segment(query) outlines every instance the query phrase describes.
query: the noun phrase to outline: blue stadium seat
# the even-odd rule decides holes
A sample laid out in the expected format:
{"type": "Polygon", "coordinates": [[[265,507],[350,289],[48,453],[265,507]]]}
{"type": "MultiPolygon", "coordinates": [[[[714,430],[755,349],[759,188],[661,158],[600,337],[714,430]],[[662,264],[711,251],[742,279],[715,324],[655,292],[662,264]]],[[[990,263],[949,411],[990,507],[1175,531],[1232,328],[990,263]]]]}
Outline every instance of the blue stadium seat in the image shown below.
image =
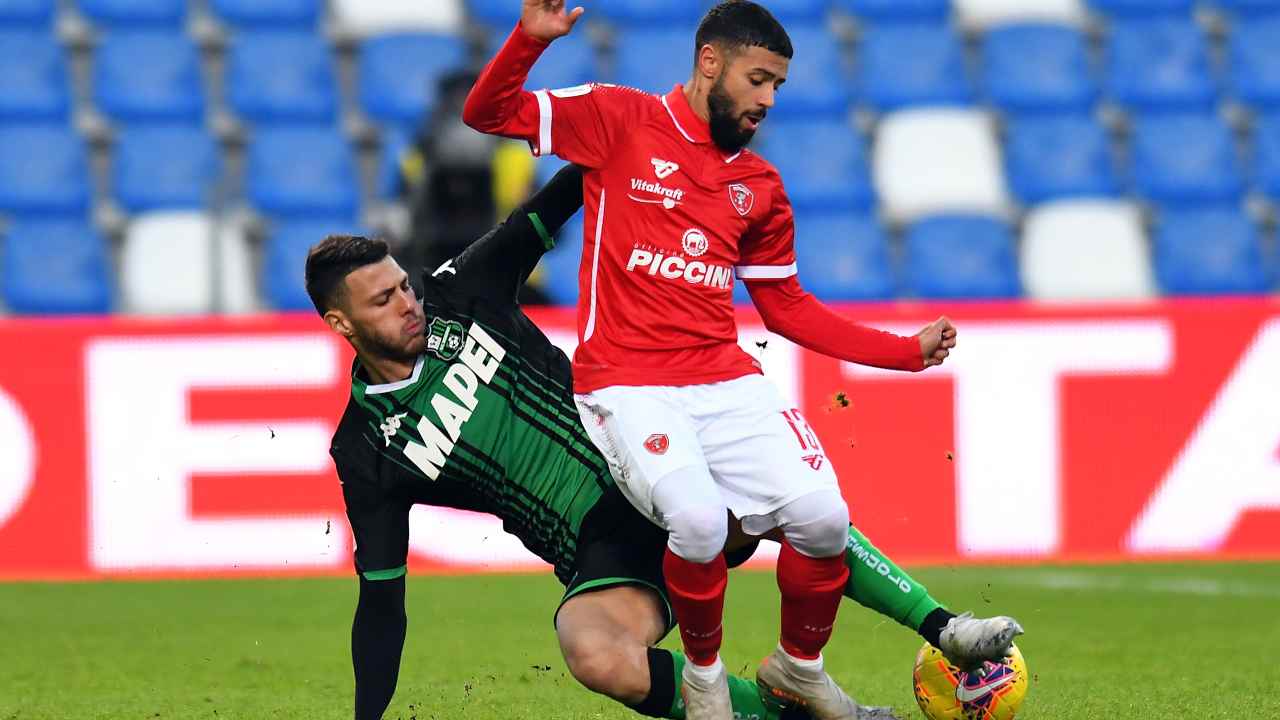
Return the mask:
{"type": "Polygon", "coordinates": [[[905,239],[905,273],[907,286],[917,297],[941,299],[1015,298],[1022,294],[1014,237],[1006,223],[986,216],[940,216],[926,219],[915,224],[907,231],[905,239]]]}
{"type": "Polygon", "coordinates": [[[413,126],[422,118],[428,116],[435,103],[439,79],[448,72],[463,69],[467,60],[465,43],[457,36],[439,34],[392,34],[370,38],[363,43],[359,65],[360,104],[370,116],[379,121],[413,126]]]}
{"type": "Polygon", "coordinates": [[[1242,211],[1232,208],[1164,213],[1160,219],[1153,240],[1153,257],[1157,279],[1166,293],[1184,295],[1243,293],[1262,293],[1272,288],[1275,278],[1265,259],[1261,238],[1256,227],[1242,211]]]}
{"type": "Polygon", "coordinates": [[[240,33],[234,36],[227,63],[226,85],[229,104],[242,119],[257,123],[286,122],[334,122],[337,112],[337,82],[333,59],[328,44],[317,34],[306,32],[257,31],[240,33]]]}
{"type": "Polygon", "coordinates": [[[950,0],[836,0],[836,6],[859,18],[873,23],[894,22],[929,22],[942,23],[946,21],[950,12],[950,0]]]}
{"type": "Polygon", "coordinates": [[[1240,17],[1247,17],[1270,14],[1280,12],[1280,0],[1213,0],[1212,4],[1225,11],[1240,17]]]}
{"type": "Polygon", "coordinates": [[[142,28],[154,29],[165,28],[181,28],[187,17],[188,2],[184,0],[79,0],[79,10],[95,24],[119,29],[142,28]]]}
{"type": "Polygon", "coordinates": [[[1008,112],[1055,112],[1085,110],[1093,104],[1098,94],[1098,87],[1090,67],[1084,35],[1076,29],[1059,25],[1038,24],[1000,27],[989,32],[985,35],[983,77],[987,94],[993,104],[1008,112]]]}
{"type": "Polygon", "coordinates": [[[790,30],[790,23],[819,23],[824,21],[831,4],[830,0],[769,0],[766,5],[771,13],[790,30]]]}
{"type": "Polygon", "coordinates": [[[1174,15],[1189,18],[1197,0],[1089,0],[1089,5],[1102,13],[1114,16],[1141,17],[1148,17],[1162,15],[1174,15]]]}
{"type": "MultiPolygon", "coordinates": [[[[771,115],[845,115],[852,99],[852,83],[849,77],[847,64],[835,38],[821,25],[797,25],[787,28],[794,50],[794,56],[790,63],[786,82],[779,91],[771,115]]],[[[690,69],[693,58],[690,54],[690,69]]]]}
{"type": "Polygon", "coordinates": [[[1243,23],[1239,23],[1228,39],[1228,50],[1229,82],[1236,97],[1243,102],[1257,107],[1274,108],[1280,105],[1280,15],[1263,18],[1255,18],[1243,23]]]}
{"type": "Polygon", "coordinates": [[[1131,20],[1113,23],[1108,53],[1108,74],[1106,86],[1110,96],[1119,103],[1139,111],[1156,111],[1208,109],[1216,102],[1216,82],[1211,71],[1205,38],[1190,16],[1153,20],[1131,20]]]}
{"type": "Polygon", "coordinates": [[[1259,116],[1255,122],[1253,144],[1253,178],[1259,190],[1274,200],[1280,200],[1280,115],[1273,114],[1259,116]]]}
{"type": "Polygon", "coordinates": [[[880,110],[892,110],[906,106],[924,104],[969,104],[973,98],[972,86],[966,75],[960,42],[946,25],[881,25],[865,35],[861,44],[860,91],[863,101],[880,110]]]}
{"type": "Polygon", "coordinates": [[[247,168],[248,198],[255,207],[268,214],[287,215],[325,214],[350,216],[355,213],[358,203],[358,185],[353,153],[345,137],[335,128],[313,127],[291,128],[276,126],[255,132],[249,149],[247,168]]]}
{"type": "Polygon", "coordinates": [[[90,204],[89,168],[85,146],[80,137],[70,129],[61,125],[0,125],[0,212],[30,215],[84,215],[90,204]]]}
{"type": "MultiPolygon", "coordinates": [[[[598,62],[595,50],[586,32],[575,32],[552,43],[531,70],[524,86],[530,90],[568,87],[604,79],[598,62]]],[[[496,53],[510,33],[510,28],[491,33],[491,53],[496,53]]]]}
{"type": "Polygon", "coordinates": [[[79,219],[40,220],[26,219],[11,224],[3,241],[4,257],[1,283],[4,301],[12,312],[27,314],[62,314],[105,313],[111,309],[113,290],[110,259],[107,241],[87,223],[79,219]]]}
{"type": "Polygon", "coordinates": [[[95,102],[104,113],[114,120],[125,122],[165,121],[170,122],[200,122],[205,109],[201,68],[196,48],[184,34],[169,32],[114,32],[108,35],[96,54],[94,81],[95,102]]]}
{"type": "Polygon", "coordinates": [[[401,194],[402,184],[401,162],[404,154],[409,150],[413,137],[408,131],[391,126],[382,133],[382,144],[379,161],[379,167],[376,182],[376,196],[382,200],[393,200],[401,194]]]}
{"type": "Polygon", "coordinates": [[[539,264],[542,288],[556,304],[575,306],[579,297],[578,278],[583,246],[583,214],[581,210],[561,228],[557,236],[556,246],[543,257],[539,264]]]}
{"type": "Polygon", "coordinates": [[[1156,115],[1137,119],[1134,124],[1132,147],[1133,176],[1138,194],[1161,205],[1179,206],[1216,203],[1231,203],[1239,200],[1244,190],[1243,172],[1231,132],[1220,119],[1213,115],[1185,114],[1181,115],[1156,115]]]}
{"type": "Polygon", "coordinates": [[[1107,132],[1089,115],[1013,117],[1008,123],[1005,150],[1006,175],[1013,191],[1021,201],[1028,204],[1068,197],[1091,196],[1115,196],[1120,190],[1107,132]]]}
{"type": "Polygon", "coordinates": [[[269,305],[277,310],[315,311],[305,289],[305,260],[310,247],[330,234],[369,235],[348,216],[340,214],[329,216],[316,216],[275,224],[265,242],[263,250],[261,287],[262,295],[269,305]]]}
{"type": "Polygon", "coordinates": [[[898,288],[890,257],[888,239],[875,219],[869,215],[857,213],[840,213],[824,214],[814,213],[798,217],[796,223],[796,247],[799,279],[805,288],[821,298],[830,301],[879,300],[893,298],[898,288]]]}
{"type": "Polygon", "coordinates": [[[706,11],[713,4],[708,0],[610,0],[593,4],[590,9],[619,25],[659,25],[681,29],[692,42],[692,32],[706,11]]]}
{"type": "Polygon", "coordinates": [[[65,119],[71,106],[68,66],[61,48],[49,32],[0,30],[0,120],[21,122],[65,119]]]}
{"type": "Polygon", "coordinates": [[[213,199],[219,179],[221,154],[214,141],[202,127],[193,125],[164,126],[149,124],[125,129],[119,134],[114,155],[113,188],[116,199],[123,208],[130,212],[164,209],[194,209],[208,206],[213,199]]]}
{"type": "Polygon", "coordinates": [[[694,43],[692,34],[686,29],[645,28],[620,31],[616,39],[614,65],[614,81],[618,84],[636,88],[653,93],[664,94],[670,91],[675,84],[687,82],[692,73],[694,58],[694,43]]]}
{"type": "Polygon", "coordinates": [[[308,29],[316,26],[323,4],[321,0],[211,0],[210,9],[221,21],[240,29],[258,28],[269,29],[281,28],[308,29]]]}
{"type": "Polygon", "coordinates": [[[0,27],[6,30],[17,29],[46,29],[50,27],[56,12],[56,0],[0,0],[0,27]]]}
{"type": "Polygon", "coordinates": [[[508,34],[519,20],[521,13],[521,5],[503,0],[467,0],[467,7],[470,18],[478,22],[503,31],[508,34]]]}
{"type": "Polygon", "coordinates": [[[769,120],[764,126],[768,132],[758,150],[763,156],[774,164],[783,178],[790,201],[799,210],[809,209],[835,211],[860,210],[869,211],[876,202],[863,138],[844,120],[815,120],[769,120]]]}

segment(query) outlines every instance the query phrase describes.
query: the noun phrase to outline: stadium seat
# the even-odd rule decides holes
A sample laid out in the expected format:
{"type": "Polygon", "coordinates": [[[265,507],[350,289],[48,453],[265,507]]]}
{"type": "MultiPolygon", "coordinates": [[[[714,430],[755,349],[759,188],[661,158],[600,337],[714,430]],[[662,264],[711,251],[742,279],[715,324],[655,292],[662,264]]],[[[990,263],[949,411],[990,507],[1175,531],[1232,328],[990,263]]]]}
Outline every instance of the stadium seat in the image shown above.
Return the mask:
{"type": "Polygon", "coordinates": [[[358,203],[358,186],[354,156],[345,136],[337,128],[305,127],[296,128],[272,127],[255,132],[249,149],[247,167],[248,198],[257,209],[270,214],[291,216],[321,213],[351,215],[356,211],[358,203]]]}
{"type": "Polygon", "coordinates": [[[358,69],[361,107],[375,120],[412,127],[429,114],[435,104],[438,80],[448,72],[462,69],[466,63],[466,46],[458,36],[432,34],[391,34],[371,38],[363,42],[358,69]]]}
{"type": "Polygon", "coordinates": [[[1266,15],[1280,12],[1280,0],[1213,0],[1212,4],[1222,10],[1240,17],[1248,18],[1254,16],[1266,15]]]}
{"type": "Polygon", "coordinates": [[[973,101],[972,85],[966,74],[960,41],[946,25],[912,25],[881,25],[865,35],[860,45],[859,88],[862,101],[879,110],[888,111],[912,105],[967,104],[973,101]]]}
{"type": "Polygon", "coordinates": [[[1089,0],[1089,4],[1095,9],[1107,15],[1121,17],[1147,17],[1163,15],[1178,16],[1185,18],[1190,16],[1197,0],[1089,0]]]}
{"type": "Polygon", "coordinates": [[[404,155],[409,149],[413,138],[411,134],[401,129],[392,127],[382,133],[381,150],[379,154],[379,166],[376,184],[376,196],[382,200],[392,200],[400,195],[402,187],[402,174],[401,165],[404,155]]]}
{"type": "Polygon", "coordinates": [[[1244,174],[1231,131],[1220,119],[1213,115],[1180,114],[1176,115],[1156,115],[1138,119],[1134,122],[1132,148],[1132,170],[1138,194],[1158,204],[1181,205],[1212,203],[1231,203],[1239,200],[1244,190],[1244,174]]]}
{"type": "Polygon", "coordinates": [[[163,121],[170,122],[197,122],[202,121],[205,107],[200,63],[195,45],[183,34],[171,32],[113,32],[106,37],[96,54],[94,78],[94,95],[97,106],[111,119],[123,122],[163,121]]]}
{"type": "MultiPolygon", "coordinates": [[[[786,82],[777,95],[775,107],[770,110],[771,116],[798,115],[809,117],[814,115],[843,116],[847,113],[852,97],[852,85],[848,66],[834,36],[823,25],[794,25],[787,28],[795,53],[790,63],[786,82]]],[[[692,68],[692,54],[688,57],[692,68]]]]}
{"type": "Polygon", "coordinates": [[[583,229],[583,213],[580,211],[561,228],[557,238],[556,246],[543,257],[538,266],[537,276],[544,291],[555,303],[570,306],[576,305],[579,298],[578,278],[584,243],[583,229]]]}
{"type": "Polygon", "coordinates": [[[713,3],[709,0],[611,0],[594,4],[591,9],[620,26],[659,25],[681,30],[685,35],[691,39],[693,31],[705,12],[713,3]]]}
{"type": "Polygon", "coordinates": [[[10,225],[3,241],[2,285],[3,299],[11,312],[25,314],[105,313],[111,309],[113,290],[108,242],[86,222],[78,219],[36,220],[26,218],[10,225]]]}
{"type": "Polygon", "coordinates": [[[788,197],[797,209],[869,211],[875,203],[864,140],[846,120],[780,120],[765,123],[766,134],[756,151],[774,164],[784,180],[788,197]]]}
{"type": "Polygon", "coordinates": [[[211,136],[200,126],[179,125],[175,126],[144,125],[126,128],[119,134],[114,154],[113,187],[117,202],[130,213],[149,210],[205,207],[213,202],[219,180],[221,154],[211,136]]]}
{"type": "Polygon", "coordinates": [[[317,122],[332,123],[336,118],[338,106],[336,76],[333,58],[328,44],[317,34],[306,32],[255,31],[238,33],[234,36],[227,61],[226,85],[229,104],[242,119],[255,123],[288,122],[317,122]]]}
{"type": "Polygon", "coordinates": [[[97,25],[114,29],[126,30],[136,28],[158,29],[163,28],[177,29],[182,27],[187,17],[188,4],[187,0],[80,0],[77,4],[80,12],[97,25]]]}
{"type": "Polygon", "coordinates": [[[1150,298],[1155,291],[1139,209],[1130,203],[1115,201],[1080,200],[1047,203],[1031,209],[1025,220],[1021,253],[1022,281],[1030,297],[1050,300],[1109,300],[1150,298]]]}
{"type": "Polygon", "coordinates": [[[1192,19],[1188,17],[1152,20],[1129,20],[1112,23],[1108,52],[1106,89],[1111,98],[1120,104],[1139,111],[1161,111],[1211,108],[1216,100],[1216,83],[1211,71],[1205,38],[1192,19]]]}
{"type": "Polygon", "coordinates": [[[919,109],[892,113],[881,119],[873,147],[872,166],[875,185],[884,211],[891,220],[908,221],[925,216],[958,212],[1003,216],[1010,207],[991,118],[985,112],[959,109],[919,109]]]}
{"type": "Polygon", "coordinates": [[[51,26],[57,10],[57,0],[0,0],[0,28],[7,30],[33,30],[46,29],[51,26]]]}
{"type": "Polygon", "coordinates": [[[1088,14],[1083,0],[954,0],[957,19],[962,26],[970,29],[985,30],[1010,24],[1049,23],[1079,28],[1087,24],[1088,14]]]}
{"type": "Polygon", "coordinates": [[[1163,291],[1170,294],[1193,295],[1267,292],[1274,282],[1273,268],[1265,262],[1262,243],[1258,230],[1245,214],[1233,208],[1163,213],[1155,232],[1153,254],[1156,273],[1163,291]]]}
{"type": "Polygon", "coordinates": [[[323,0],[210,0],[210,10],[221,21],[238,29],[294,29],[303,30],[315,28],[323,7],[323,0]]]}
{"type": "Polygon", "coordinates": [[[877,221],[869,215],[857,213],[810,213],[797,218],[795,239],[799,280],[807,290],[827,301],[863,301],[891,299],[897,294],[898,285],[891,261],[888,239],[877,221]]]}
{"type": "Polygon", "coordinates": [[[461,0],[432,0],[428,2],[406,2],[402,0],[332,0],[331,5],[334,18],[338,27],[345,31],[363,37],[386,33],[428,33],[461,34],[464,20],[461,0]]]}
{"type": "Polygon", "coordinates": [[[907,287],[916,297],[936,299],[1016,298],[1022,294],[1013,234],[1004,222],[985,216],[939,216],[925,219],[912,225],[905,235],[905,274],[907,287]]]}
{"type": "Polygon", "coordinates": [[[694,45],[691,33],[683,29],[642,28],[619,31],[615,41],[614,64],[614,81],[618,84],[639,89],[651,93],[664,94],[670,91],[675,84],[687,82],[691,74],[694,60],[694,45]]]}
{"type": "Polygon", "coordinates": [[[772,14],[790,30],[790,23],[820,23],[825,21],[830,4],[829,0],[768,0],[767,7],[772,14]]]}
{"type": "Polygon", "coordinates": [[[508,32],[513,28],[519,20],[521,15],[521,6],[504,0],[467,0],[467,9],[469,17],[473,20],[486,25],[493,29],[508,32]]]}
{"type": "Polygon", "coordinates": [[[214,308],[213,255],[214,229],[211,219],[204,212],[148,212],[135,218],[127,227],[120,257],[120,276],[123,310],[132,313],[161,315],[211,312],[214,308]]]}
{"type": "Polygon", "coordinates": [[[1270,109],[1280,106],[1280,15],[1269,17],[1253,18],[1236,26],[1227,41],[1228,77],[1234,96],[1244,103],[1257,107],[1270,109]]]}
{"type": "Polygon", "coordinates": [[[1089,115],[1015,117],[1008,122],[1005,146],[1005,168],[1011,190],[1024,204],[1075,196],[1114,196],[1120,191],[1120,186],[1106,131],[1089,115]]]}
{"type": "Polygon", "coordinates": [[[0,212],[10,212],[16,215],[71,215],[82,217],[89,207],[91,194],[89,183],[90,173],[85,146],[81,138],[69,128],[59,125],[2,125],[0,129],[0,212]]]}
{"type": "Polygon", "coordinates": [[[950,12],[950,4],[948,0],[836,0],[835,5],[846,12],[862,20],[874,23],[905,22],[928,22],[941,23],[946,21],[950,12]]]}
{"type": "Polygon", "coordinates": [[[65,120],[71,106],[70,89],[71,85],[67,62],[61,48],[51,34],[44,31],[0,29],[0,120],[11,122],[65,120]]]}
{"type": "MultiPolygon", "coordinates": [[[[532,90],[548,88],[554,89],[574,86],[603,79],[603,74],[597,61],[596,53],[587,33],[574,33],[557,40],[549,46],[530,71],[524,87],[532,90]]],[[[491,35],[490,53],[496,53],[511,32],[510,28],[494,31],[491,35]]]]}
{"type": "Polygon", "coordinates": [[[1259,116],[1255,122],[1253,144],[1253,179],[1258,189],[1273,200],[1280,200],[1280,115],[1271,114],[1259,116]]]}
{"type": "Polygon", "coordinates": [[[1080,111],[1090,108],[1098,96],[1098,87],[1093,75],[1083,34],[1077,30],[1064,26],[1039,24],[1008,26],[992,30],[985,35],[983,75],[985,90],[992,103],[1003,111],[1016,113],[1080,111]]]}
{"type": "Polygon", "coordinates": [[[309,248],[329,234],[368,234],[346,215],[312,217],[277,224],[269,235],[263,248],[262,277],[261,285],[265,302],[275,309],[293,311],[315,311],[305,289],[305,261],[309,248]]]}

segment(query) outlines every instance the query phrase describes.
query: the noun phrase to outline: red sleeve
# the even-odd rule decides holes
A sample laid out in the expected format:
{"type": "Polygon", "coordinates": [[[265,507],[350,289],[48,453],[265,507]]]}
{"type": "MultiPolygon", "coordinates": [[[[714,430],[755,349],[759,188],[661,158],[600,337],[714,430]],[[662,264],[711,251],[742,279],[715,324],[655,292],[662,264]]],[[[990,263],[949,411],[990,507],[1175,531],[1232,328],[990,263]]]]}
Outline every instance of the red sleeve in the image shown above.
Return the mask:
{"type": "Polygon", "coordinates": [[[619,138],[645,116],[656,98],[631,88],[600,84],[589,84],[561,89],[529,91],[523,89],[529,70],[549,45],[530,36],[518,24],[501,49],[483,70],[469,94],[463,110],[463,122],[481,132],[526,140],[535,155],[557,155],[571,162],[591,168],[601,168],[619,138]]]}
{"type": "MultiPolygon", "coordinates": [[[[735,270],[737,277],[744,280],[763,279],[775,280],[793,276],[797,273],[794,246],[794,218],[792,208],[777,174],[771,174],[766,197],[759,199],[769,202],[767,210],[760,220],[752,225],[742,239],[739,261],[735,270]]],[[[744,191],[749,198],[752,190],[744,184],[730,185],[729,192],[736,208],[748,207],[742,199],[744,191]]],[[[751,198],[753,204],[757,199],[751,198]]]]}
{"type": "Polygon", "coordinates": [[[846,361],[887,369],[919,371],[924,369],[923,353],[918,338],[900,336],[861,325],[846,318],[823,304],[800,286],[798,279],[794,275],[780,281],[748,282],[747,287],[753,302],[760,313],[767,329],[811,350],[846,361]]]}

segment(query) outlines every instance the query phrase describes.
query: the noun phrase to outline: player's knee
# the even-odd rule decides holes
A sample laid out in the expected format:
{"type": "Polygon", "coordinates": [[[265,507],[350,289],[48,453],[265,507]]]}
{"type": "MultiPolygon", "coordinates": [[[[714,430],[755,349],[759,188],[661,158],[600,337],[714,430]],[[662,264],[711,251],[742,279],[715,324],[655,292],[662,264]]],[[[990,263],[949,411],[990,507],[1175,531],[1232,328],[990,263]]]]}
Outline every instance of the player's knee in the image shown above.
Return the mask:
{"type": "Polygon", "coordinates": [[[643,653],[645,648],[632,649],[619,642],[606,642],[572,639],[562,639],[561,649],[570,673],[578,682],[591,691],[602,694],[625,703],[633,703],[642,700],[647,694],[649,689],[645,675],[639,671],[640,664],[628,658],[628,654],[643,653]]]}
{"type": "Polygon", "coordinates": [[[849,512],[846,504],[836,489],[804,495],[784,508],[786,518],[781,528],[789,543],[799,552],[810,557],[820,558],[837,556],[844,551],[848,538],[849,512]]]}
{"type": "Polygon", "coordinates": [[[705,504],[683,509],[679,512],[667,516],[669,535],[668,545],[675,554],[684,559],[694,563],[706,563],[714,559],[723,551],[728,535],[728,510],[721,504],[705,504]]]}

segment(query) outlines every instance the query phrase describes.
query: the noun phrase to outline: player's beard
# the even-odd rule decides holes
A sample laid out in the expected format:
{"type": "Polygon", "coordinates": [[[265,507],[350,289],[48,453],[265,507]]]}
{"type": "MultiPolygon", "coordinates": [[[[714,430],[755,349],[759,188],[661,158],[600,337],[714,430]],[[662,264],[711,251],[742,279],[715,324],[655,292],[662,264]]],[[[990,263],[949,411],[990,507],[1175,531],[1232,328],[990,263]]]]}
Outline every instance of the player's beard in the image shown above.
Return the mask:
{"type": "Polygon", "coordinates": [[[747,146],[754,137],[755,131],[742,128],[741,123],[744,113],[737,113],[735,103],[724,87],[724,73],[722,72],[708,93],[709,127],[713,142],[725,152],[735,153],[747,146]]]}
{"type": "Polygon", "coordinates": [[[425,348],[425,335],[419,334],[409,337],[400,334],[394,337],[386,336],[374,330],[368,331],[358,326],[355,329],[355,342],[362,352],[370,356],[402,363],[414,363],[425,348]]]}

